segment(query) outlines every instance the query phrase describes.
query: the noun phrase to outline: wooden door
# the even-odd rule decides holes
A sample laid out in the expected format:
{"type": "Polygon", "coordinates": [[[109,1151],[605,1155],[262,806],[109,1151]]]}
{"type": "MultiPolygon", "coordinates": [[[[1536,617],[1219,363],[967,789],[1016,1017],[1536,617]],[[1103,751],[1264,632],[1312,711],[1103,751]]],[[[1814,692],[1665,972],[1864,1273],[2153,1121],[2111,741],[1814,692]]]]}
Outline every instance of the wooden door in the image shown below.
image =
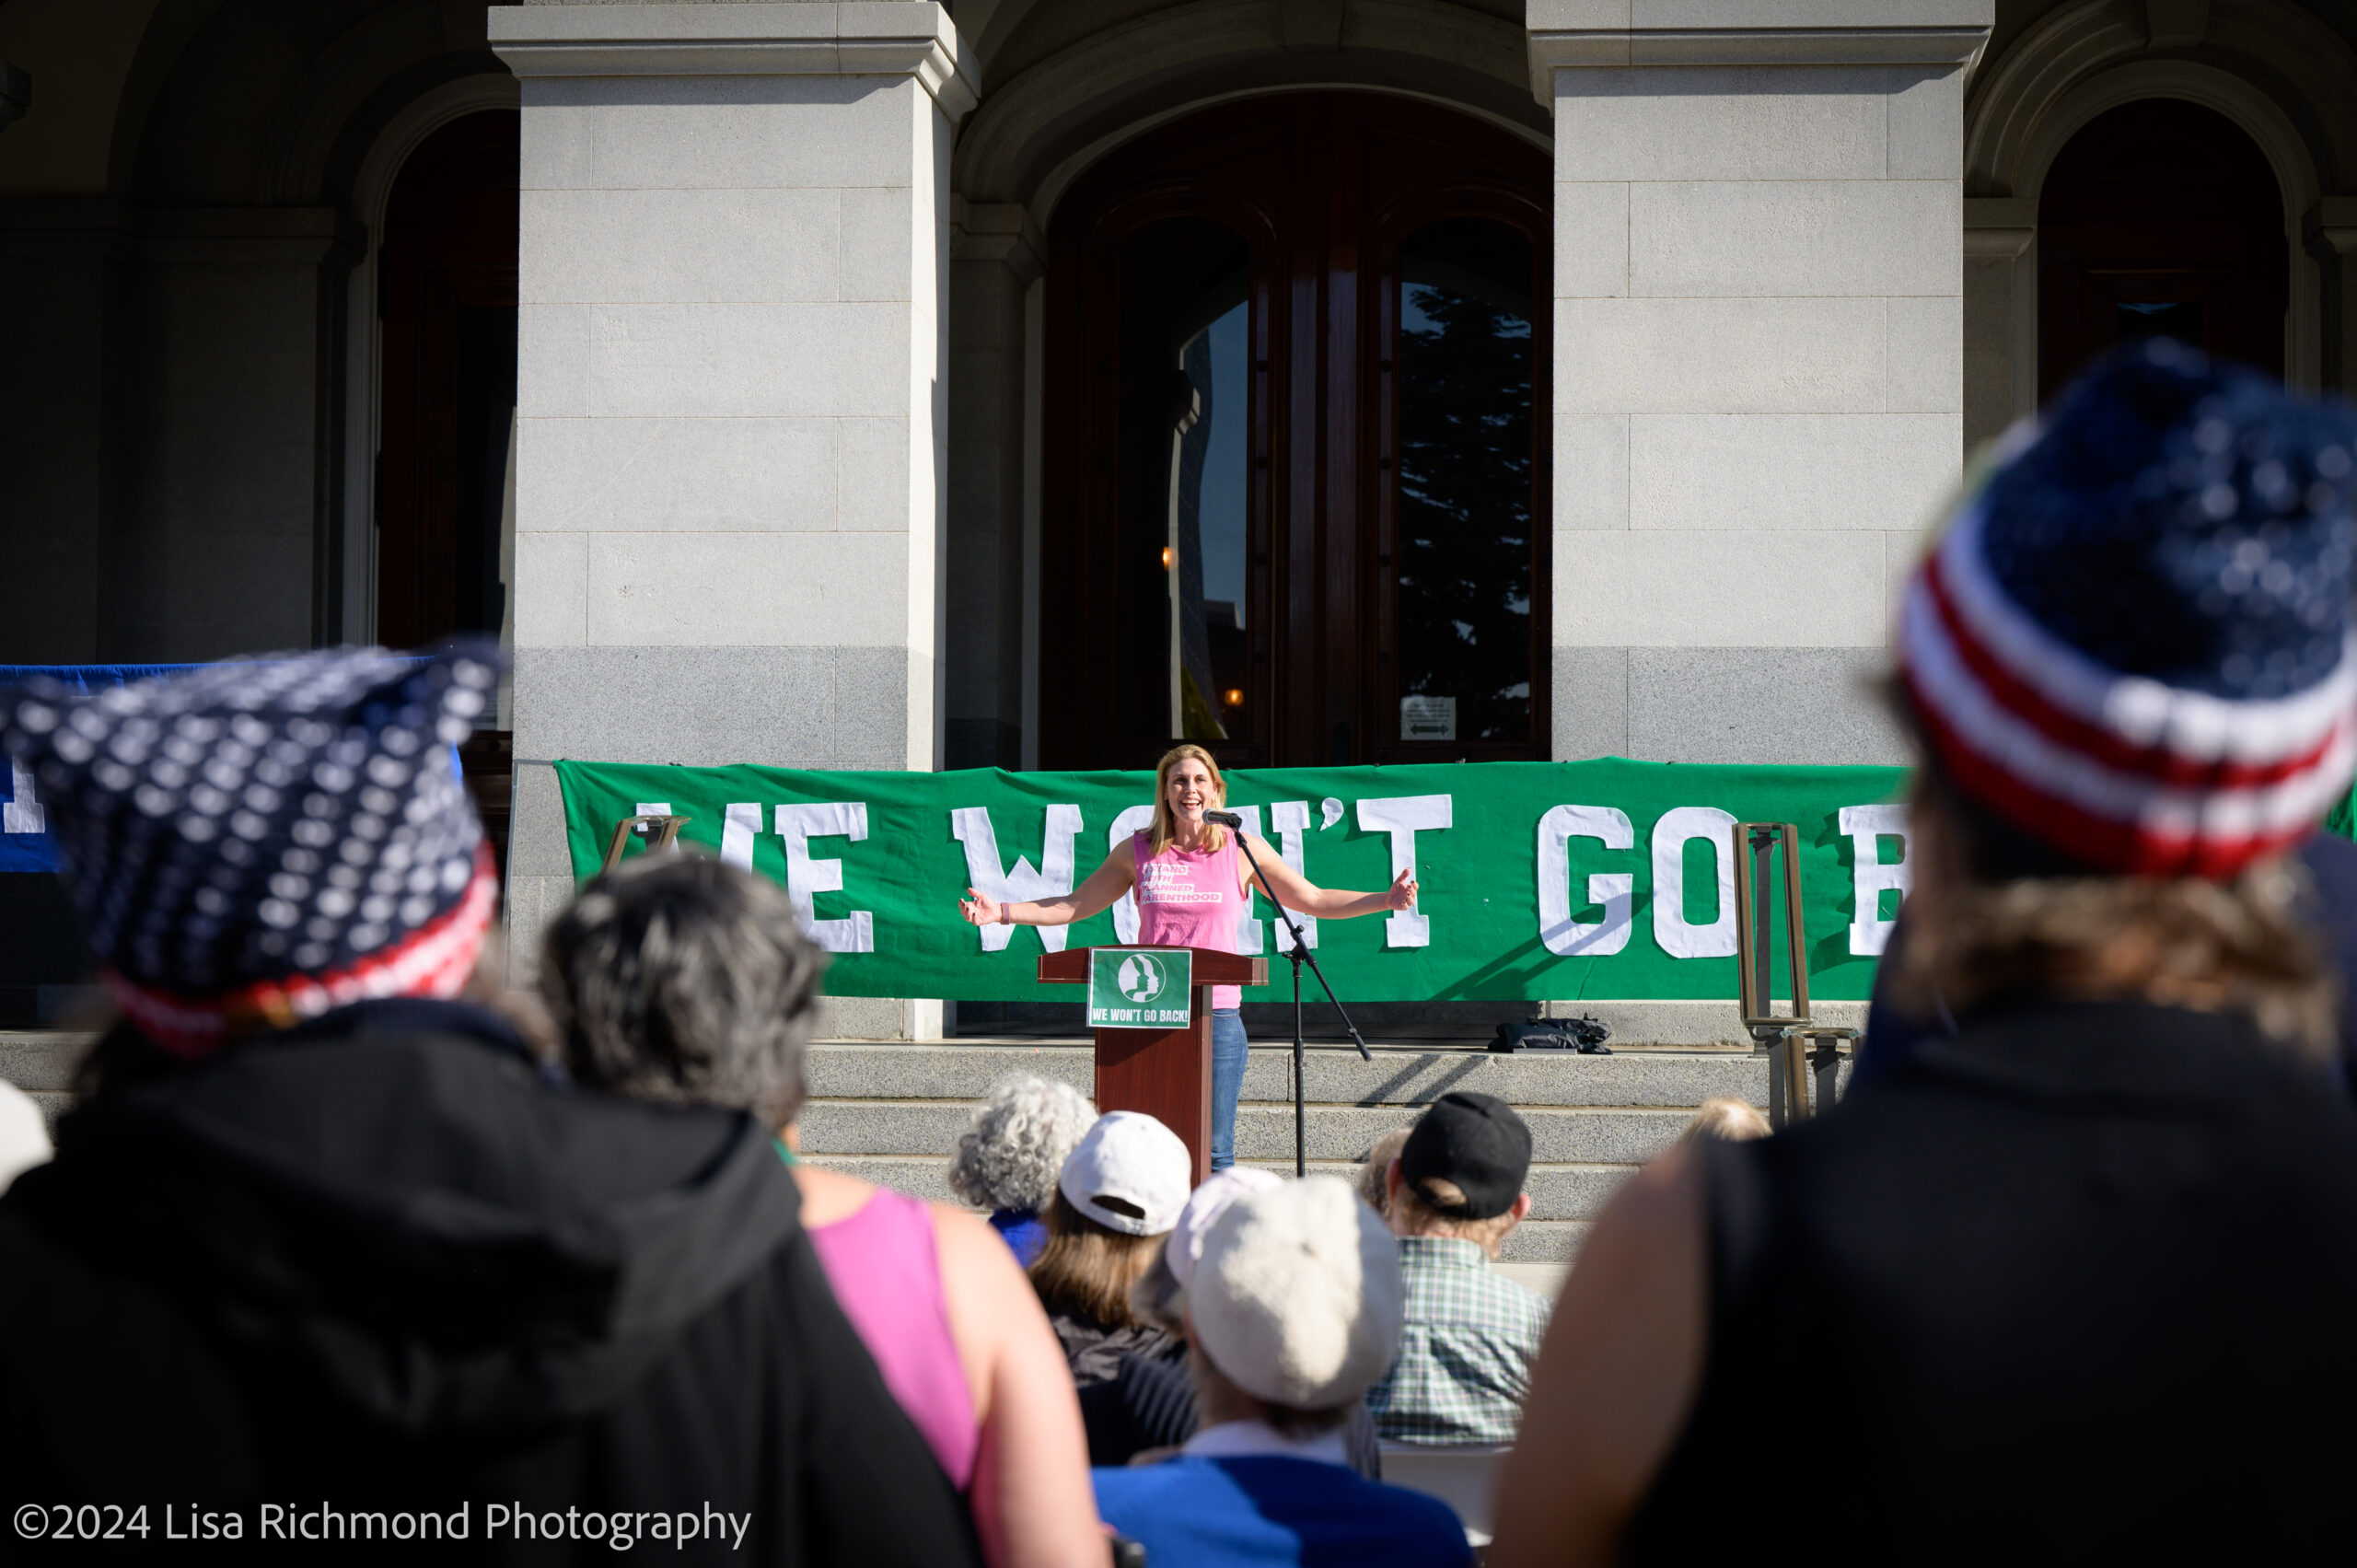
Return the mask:
{"type": "Polygon", "coordinates": [[[390,196],[379,261],[382,366],[377,518],[377,641],[394,647],[420,646],[459,632],[499,632],[505,619],[500,526],[515,397],[517,249],[518,113],[496,110],[462,117],[428,136],[405,163],[390,196]]]}
{"type": "Polygon", "coordinates": [[[1374,93],[1309,91],[1226,104],[1160,128],[1093,168],[1062,200],[1051,225],[1042,502],[1041,761],[1054,767],[1144,766],[1178,738],[1201,739],[1228,765],[1546,755],[1546,320],[1550,183],[1545,154],[1505,132],[1425,103],[1374,93]],[[1515,696],[1466,692],[1463,736],[1402,740],[1403,695],[1417,713],[1439,712],[1435,680],[1475,680],[1515,696]],[[1450,603],[1475,611],[1450,619],[1451,635],[1484,656],[1434,660],[1431,631],[1450,603]],[[1511,387],[1474,387],[1476,410],[1439,383],[1503,373],[1511,387]]]}
{"type": "MultiPolygon", "coordinates": [[[[396,648],[423,647],[463,632],[500,635],[509,612],[513,540],[507,525],[517,382],[519,114],[510,110],[469,114],[433,133],[406,160],[390,194],[378,265],[381,359],[376,520],[377,642],[396,648]]],[[[505,728],[484,727],[460,749],[462,769],[504,872],[511,796],[512,735],[505,728]]]]}
{"type": "Polygon", "coordinates": [[[2126,340],[2165,334],[2194,343],[2212,354],[2282,376],[2290,261],[2280,188],[2263,153],[2240,128],[2217,112],[2182,100],[2149,99],[2125,105],[2096,118],[2073,136],[2050,169],[2039,200],[2040,400],[2051,399],[2085,364],[2126,340]]]}

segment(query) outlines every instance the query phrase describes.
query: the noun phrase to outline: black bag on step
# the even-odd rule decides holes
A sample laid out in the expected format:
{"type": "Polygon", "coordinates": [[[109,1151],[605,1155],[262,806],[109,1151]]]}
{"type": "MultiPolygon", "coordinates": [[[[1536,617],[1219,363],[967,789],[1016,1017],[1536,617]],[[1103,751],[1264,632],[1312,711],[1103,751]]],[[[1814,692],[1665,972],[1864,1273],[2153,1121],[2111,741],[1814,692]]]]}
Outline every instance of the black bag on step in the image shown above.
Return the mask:
{"type": "Polygon", "coordinates": [[[1568,1051],[1585,1054],[1612,1054],[1604,1042],[1609,1038],[1609,1027],[1585,1015],[1578,1020],[1549,1020],[1532,1023],[1501,1023],[1488,1049],[1494,1052],[1506,1053],[1527,1050],[1568,1051]]]}

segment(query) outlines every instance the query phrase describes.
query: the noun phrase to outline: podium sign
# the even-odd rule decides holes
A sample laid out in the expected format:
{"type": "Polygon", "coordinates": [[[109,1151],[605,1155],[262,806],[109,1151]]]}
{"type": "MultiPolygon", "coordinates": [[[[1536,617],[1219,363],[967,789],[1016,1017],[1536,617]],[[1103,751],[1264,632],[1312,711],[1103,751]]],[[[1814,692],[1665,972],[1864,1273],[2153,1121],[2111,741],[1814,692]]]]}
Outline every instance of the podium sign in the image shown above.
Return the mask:
{"type": "Polygon", "coordinates": [[[1090,1028],[1184,1028],[1192,1023],[1192,952],[1184,948],[1091,948],[1087,1002],[1087,1024],[1090,1028]]]}
{"type": "Polygon", "coordinates": [[[1040,982],[1087,986],[1087,1011],[1094,1036],[1093,1098],[1100,1111],[1138,1110],[1155,1116],[1179,1136],[1190,1152],[1195,1183],[1210,1174],[1212,987],[1225,985],[1249,986],[1266,983],[1266,959],[1212,949],[1178,947],[1074,947],[1041,955],[1037,964],[1040,982]]]}

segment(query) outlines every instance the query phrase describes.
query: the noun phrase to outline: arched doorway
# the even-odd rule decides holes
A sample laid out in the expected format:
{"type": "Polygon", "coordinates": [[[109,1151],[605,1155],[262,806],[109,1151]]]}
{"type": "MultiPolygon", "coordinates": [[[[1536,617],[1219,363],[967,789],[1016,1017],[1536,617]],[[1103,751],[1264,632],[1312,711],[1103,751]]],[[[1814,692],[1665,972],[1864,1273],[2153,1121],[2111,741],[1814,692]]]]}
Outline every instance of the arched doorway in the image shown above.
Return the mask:
{"type": "Polygon", "coordinates": [[[1175,738],[1200,739],[1232,764],[1295,764],[1539,757],[1548,755],[1548,307],[1551,279],[1550,161],[1540,149],[1488,123],[1396,95],[1321,90],[1219,106],[1156,129],[1090,169],[1060,202],[1050,233],[1042,502],[1041,764],[1061,767],[1144,766],[1175,738]]]}
{"type": "MultiPolygon", "coordinates": [[[[376,638],[385,645],[413,648],[466,632],[512,638],[520,115],[510,109],[464,114],[429,134],[405,160],[389,193],[378,261],[381,387],[375,503],[376,638]]],[[[460,752],[467,780],[504,868],[509,813],[512,748],[504,686],[501,703],[460,752]]]]}
{"type": "Polygon", "coordinates": [[[2088,361],[2117,343],[2140,336],[2164,334],[2198,343],[2210,353],[2282,376],[2290,261],[2280,186],[2263,152],[2243,129],[2213,110],[2177,99],[2150,99],[2124,105],[2088,122],[2063,148],[2048,173],[2038,202],[2039,398],[2048,401],[2088,361]]]}

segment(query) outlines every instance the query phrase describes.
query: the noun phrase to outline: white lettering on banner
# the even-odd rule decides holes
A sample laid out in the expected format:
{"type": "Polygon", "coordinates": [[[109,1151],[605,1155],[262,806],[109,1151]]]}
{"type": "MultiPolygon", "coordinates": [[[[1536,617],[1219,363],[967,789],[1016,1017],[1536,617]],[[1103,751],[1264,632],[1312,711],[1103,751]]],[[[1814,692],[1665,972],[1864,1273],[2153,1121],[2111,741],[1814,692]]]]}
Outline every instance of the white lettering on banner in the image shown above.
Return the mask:
{"type": "MultiPolygon", "coordinates": [[[[1306,801],[1275,803],[1270,807],[1271,822],[1277,833],[1280,857],[1295,872],[1305,877],[1303,842],[1309,826],[1309,812],[1306,801]]],[[[1305,949],[1316,949],[1318,945],[1317,918],[1294,911],[1295,923],[1300,927],[1305,949]]],[[[1292,935],[1280,921],[1273,923],[1276,951],[1282,954],[1292,952],[1292,935]]],[[[1329,800],[1338,819],[1341,814],[1340,802],[1329,800]]]]}
{"type": "MultiPolygon", "coordinates": [[[[1263,922],[1256,917],[1253,895],[1248,890],[1244,899],[1238,922],[1236,951],[1242,956],[1258,956],[1262,953],[1264,941],[1263,922]]],[[[1242,819],[1242,831],[1261,837],[1260,807],[1257,806],[1229,806],[1242,819]]],[[[1249,877],[1249,865],[1239,867],[1243,875],[1249,877]]],[[[1238,855],[1240,861],[1242,853],[1239,845],[1238,855]]]]}
{"type": "Polygon", "coordinates": [[[776,805],[773,828],[784,842],[787,891],[813,941],[829,952],[875,952],[874,919],[872,911],[854,910],[847,919],[821,921],[815,918],[815,895],[842,889],[844,883],[841,860],[814,860],[808,853],[808,841],[815,837],[843,836],[855,842],[865,841],[868,832],[867,805],[864,801],[776,805]]]}
{"type": "Polygon", "coordinates": [[[1633,829],[1630,818],[1618,808],[1559,804],[1542,816],[1537,830],[1537,880],[1539,935],[1547,949],[1559,956],[1610,956],[1626,948],[1632,928],[1633,874],[1591,874],[1586,886],[1587,902],[1603,906],[1604,919],[1590,924],[1572,920],[1568,841],[1573,837],[1594,838],[1608,850],[1626,851],[1633,848],[1633,829]]]}
{"type": "Polygon", "coordinates": [[[1655,823],[1651,841],[1654,927],[1656,943],[1671,958],[1713,958],[1733,956],[1736,951],[1736,925],[1732,832],[1737,820],[1729,813],[1715,807],[1684,807],[1666,811],[1655,823]],[[1699,838],[1712,844],[1716,870],[1718,916],[1711,924],[1699,926],[1688,923],[1684,908],[1684,851],[1687,843],[1699,838]]]}
{"type": "Polygon", "coordinates": [[[45,809],[36,797],[34,778],[28,764],[12,757],[10,762],[12,784],[12,798],[0,807],[0,830],[11,834],[40,834],[45,831],[45,809]]]}
{"type": "Polygon", "coordinates": [[[720,857],[723,862],[749,872],[753,869],[754,846],[761,830],[761,807],[758,802],[729,803],[725,807],[720,857]]]}
{"type": "MultiPolygon", "coordinates": [[[[1035,868],[1028,859],[1018,857],[1012,868],[1004,870],[988,807],[956,808],[951,812],[952,834],[964,845],[970,886],[1001,902],[1038,900],[1071,893],[1074,888],[1075,840],[1083,825],[1078,805],[1060,804],[1045,807],[1042,864],[1035,868]]],[[[1016,928],[1005,923],[979,927],[983,952],[1005,950],[1016,928]]],[[[1045,951],[1057,952],[1064,949],[1069,927],[1055,925],[1036,927],[1045,951]]]]}
{"type": "MultiPolygon", "coordinates": [[[[1109,830],[1109,854],[1129,851],[1134,833],[1152,827],[1155,809],[1151,804],[1127,807],[1114,819],[1109,830]]],[[[1124,893],[1112,908],[1117,944],[1125,946],[1137,943],[1140,927],[1140,914],[1135,894],[1133,890],[1124,893]]]]}
{"type": "Polygon", "coordinates": [[[1880,913],[1881,892],[1896,889],[1903,897],[1910,889],[1912,847],[1906,806],[1895,804],[1841,807],[1838,812],[1838,830],[1852,841],[1854,915],[1849,929],[1849,951],[1854,956],[1881,956],[1897,920],[1884,920],[1880,913]],[[1887,864],[1878,861],[1880,837],[1898,837],[1902,845],[1900,861],[1887,864]]]}
{"type": "MultiPolygon", "coordinates": [[[[1393,880],[1403,871],[1413,873],[1415,863],[1415,834],[1421,830],[1446,830],[1453,826],[1453,797],[1447,794],[1397,797],[1364,798],[1357,802],[1357,821],[1362,831],[1381,831],[1388,834],[1393,880]]],[[[1391,912],[1386,923],[1386,948],[1419,947],[1430,945],[1430,922],[1418,908],[1391,912]]]]}

